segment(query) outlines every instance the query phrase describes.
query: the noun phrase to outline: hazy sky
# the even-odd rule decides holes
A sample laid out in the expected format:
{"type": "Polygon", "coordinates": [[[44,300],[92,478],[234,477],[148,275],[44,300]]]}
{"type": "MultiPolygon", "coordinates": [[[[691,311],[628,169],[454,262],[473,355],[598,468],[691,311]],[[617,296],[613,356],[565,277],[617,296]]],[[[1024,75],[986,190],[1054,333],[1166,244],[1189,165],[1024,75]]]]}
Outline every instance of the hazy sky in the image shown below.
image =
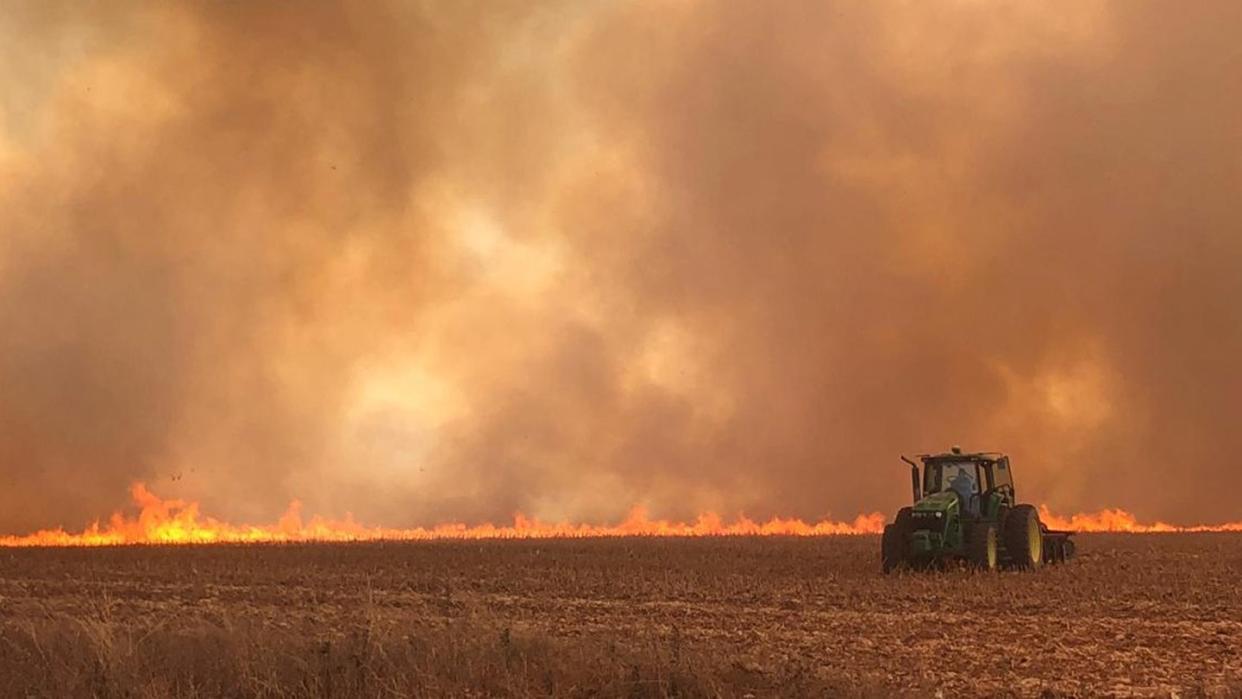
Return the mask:
{"type": "Polygon", "coordinates": [[[20,0],[0,4],[0,532],[85,522],[125,504],[131,480],[234,519],[271,519],[295,496],[311,511],[397,526],[445,520],[506,520],[516,509],[543,518],[616,519],[635,503],[672,518],[700,511],[851,519],[858,511],[893,510],[909,493],[899,454],[964,446],[1012,453],[1020,498],[1069,510],[1114,506],[1181,523],[1239,518],[1242,387],[1242,2],[739,2],[63,3],[20,0]]]}

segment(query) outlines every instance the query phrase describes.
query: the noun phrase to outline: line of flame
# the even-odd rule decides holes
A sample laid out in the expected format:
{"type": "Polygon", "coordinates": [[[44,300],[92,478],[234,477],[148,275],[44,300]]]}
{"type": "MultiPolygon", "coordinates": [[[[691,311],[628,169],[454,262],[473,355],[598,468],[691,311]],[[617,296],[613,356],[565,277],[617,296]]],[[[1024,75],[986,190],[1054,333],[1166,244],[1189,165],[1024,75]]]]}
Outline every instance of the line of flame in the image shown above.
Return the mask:
{"type": "Polygon", "coordinates": [[[1040,518],[1049,528],[1082,532],[1118,532],[1141,533],[1190,532],[1242,532],[1242,522],[1235,522],[1207,525],[1174,525],[1163,522],[1145,523],[1138,521],[1134,514],[1120,509],[1106,509],[1093,513],[1079,513],[1067,517],[1054,514],[1047,507],[1040,505],[1040,518]]]}
{"type": "MultiPolygon", "coordinates": [[[[75,534],[60,528],[18,536],[0,536],[0,547],[62,546],[101,546],[135,544],[182,544],[461,539],[510,539],[644,536],[710,536],[777,535],[810,536],[876,534],[882,531],[888,517],[878,512],[858,516],[852,522],[822,521],[810,523],[797,519],[774,518],[762,523],[743,517],[728,523],[714,513],[704,513],[691,522],[679,522],[649,518],[644,510],[636,506],[620,524],[611,525],[547,523],[517,514],[512,525],[468,525],[456,523],[406,529],[362,525],[350,517],[334,520],[316,516],[304,521],[300,503],[295,500],[277,523],[266,525],[232,525],[201,514],[197,503],[174,499],[164,500],[150,492],[142,483],[133,484],[130,492],[139,510],[137,517],[114,513],[105,525],[98,522],[75,534]]],[[[1108,509],[1095,513],[1061,517],[1041,505],[1041,520],[1051,528],[1087,532],[1184,532],[1227,531],[1242,532],[1242,522],[1216,525],[1177,526],[1161,522],[1146,525],[1124,510],[1108,509]]]]}
{"type": "Polygon", "coordinates": [[[881,532],[886,520],[881,512],[858,516],[853,522],[820,521],[812,524],[796,519],[774,518],[764,523],[742,517],[730,523],[713,513],[702,514],[693,522],[679,522],[649,518],[642,507],[633,508],[623,522],[613,525],[547,523],[518,514],[511,525],[453,523],[407,529],[362,525],[349,516],[336,521],[318,516],[303,520],[300,502],[294,501],[276,523],[268,525],[232,525],[201,514],[197,503],[157,497],[141,483],[132,485],[131,494],[140,511],[136,518],[115,512],[106,524],[95,523],[76,534],[61,529],[45,530],[22,536],[1,536],[0,546],[15,547],[48,546],[98,546],[136,544],[180,544],[460,539],[508,539],[640,536],[821,535],[867,534],[881,532]]]}

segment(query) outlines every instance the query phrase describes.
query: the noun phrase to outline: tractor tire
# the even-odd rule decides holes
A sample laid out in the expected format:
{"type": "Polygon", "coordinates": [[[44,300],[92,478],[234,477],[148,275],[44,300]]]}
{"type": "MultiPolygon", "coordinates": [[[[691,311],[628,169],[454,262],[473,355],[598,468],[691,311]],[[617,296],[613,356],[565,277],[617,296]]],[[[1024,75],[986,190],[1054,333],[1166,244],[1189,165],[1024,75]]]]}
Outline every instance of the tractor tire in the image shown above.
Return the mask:
{"type": "Polygon", "coordinates": [[[1037,569],[1042,565],[1044,558],[1044,550],[1042,530],[1037,510],[1032,505],[1018,505],[1009,512],[1004,524],[1004,543],[1009,562],[1016,567],[1026,569],[1037,569]]]}
{"type": "Polygon", "coordinates": [[[887,575],[902,566],[906,563],[905,547],[899,527],[895,524],[890,524],[885,526],[882,537],[882,547],[881,554],[882,572],[887,575]]]}
{"type": "Polygon", "coordinates": [[[895,524],[903,528],[909,534],[913,529],[911,525],[912,521],[913,511],[913,507],[903,507],[898,512],[895,520],[895,524]]]}
{"type": "Polygon", "coordinates": [[[886,525],[882,537],[882,572],[886,574],[909,564],[909,549],[911,509],[907,507],[900,510],[893,524],[886,525]]]}
{"type": "Polygon", "coordinates": [[[997,570],[999,563],[999,543],[996,526],[990,522],[980,522],[972,526],[967,545],[967,556],[971,565],[977,569],[990,572],[997,570]]]}

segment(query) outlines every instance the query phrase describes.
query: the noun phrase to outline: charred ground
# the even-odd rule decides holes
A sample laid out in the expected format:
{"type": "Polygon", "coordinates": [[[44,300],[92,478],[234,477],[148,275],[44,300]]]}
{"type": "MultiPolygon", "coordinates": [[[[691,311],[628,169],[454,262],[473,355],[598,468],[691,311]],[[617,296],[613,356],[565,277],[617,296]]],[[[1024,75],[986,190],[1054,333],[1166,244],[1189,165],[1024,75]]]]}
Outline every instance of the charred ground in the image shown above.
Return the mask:
{"type": "Polygon", "coordinates": [[[0,695],[21,696],[462,694],[561,695],[927,694],[939,687],[956,695],[1015,693],[1020,695],[1193,694],[1235,696],[1242,692],[1242,535],[1235,534],[1083,535],[1077,562],[1032,573],[879,575],[876,537],[569,540],[12,550],[0,552],[0,695]]]}

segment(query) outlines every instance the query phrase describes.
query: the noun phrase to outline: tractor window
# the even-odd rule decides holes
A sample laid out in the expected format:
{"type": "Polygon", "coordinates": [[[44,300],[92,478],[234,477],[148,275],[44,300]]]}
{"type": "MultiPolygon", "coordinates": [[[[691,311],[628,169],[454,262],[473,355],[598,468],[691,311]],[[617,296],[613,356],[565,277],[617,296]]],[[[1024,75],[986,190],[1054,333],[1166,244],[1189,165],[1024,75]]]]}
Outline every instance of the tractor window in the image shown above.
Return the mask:
{"type": "Polygon", "coordinates": [[[1009,468],[1008,458],[1002,458],[996,461],[993,473],[995,487],[999,488],[1005,486],[1013,487],[1013,483],[1009,468]]]}
{"type": "Polygon", "coordinates": [[[927,469],[927,475],[925,491],[929,494],[949,490],[955,491],[962,497],[963,501],[968,501],[971,495],[981,492],[979,485],[979,474],[975,462],[942,462],[929,465],[927,469]]]}

